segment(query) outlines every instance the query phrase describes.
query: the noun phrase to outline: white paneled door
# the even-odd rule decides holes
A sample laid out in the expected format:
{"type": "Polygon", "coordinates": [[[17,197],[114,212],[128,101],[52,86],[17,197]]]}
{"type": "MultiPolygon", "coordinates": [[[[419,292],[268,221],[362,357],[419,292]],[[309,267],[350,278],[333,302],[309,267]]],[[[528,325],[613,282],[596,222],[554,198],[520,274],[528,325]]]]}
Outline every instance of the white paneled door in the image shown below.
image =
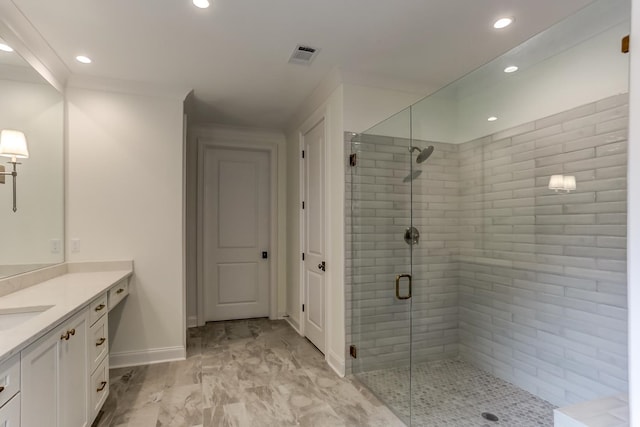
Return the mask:
{"type": "Polygon", "coordinates": [[[303,276],[304,298],[304,309],[303,316],[305,336],[319,349],[323,352],[325,351],[325,329],[326,325],[325,312],[325,221],[324,214],[325,210],[324,201],[324,150],[325,138],[324,119],[303,136],[304,163],[303,218],[304,230],[303,237],[304,263],[303,276]]]}
{"type": "Polygon", "coordinates": [[[205,304],[205,320],[210,321],[262,317],[269,316],[270,265],[268,250],[270,246],[269,238],[270,218],[270,159],[267,151],[209,147],[204,150],[204,171],[202,202],[202,226],[203,238],[202,269],[205,304]]]}

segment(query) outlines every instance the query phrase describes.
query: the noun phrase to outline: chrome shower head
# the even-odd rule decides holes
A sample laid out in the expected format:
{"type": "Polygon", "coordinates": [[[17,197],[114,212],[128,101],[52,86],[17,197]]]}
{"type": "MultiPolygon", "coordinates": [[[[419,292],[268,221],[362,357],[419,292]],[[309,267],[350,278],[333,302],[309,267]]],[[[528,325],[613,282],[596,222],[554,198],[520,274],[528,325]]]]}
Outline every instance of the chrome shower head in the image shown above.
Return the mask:
{"type": "Polygon", "coordinates": [[[422,163],[428,159],[432,154],[434,150],[434,146],[428,146],[428,147],[421,151],[418,156],[417,155],[416,161],[418,164],[422,163]]]}
{"type": "Polygon", "coordinates": [[[434,146],[428,146],[428,147],[424,149],[420,149],[419,147],[411,146],[409,149],[410,152],[419,151],[419,153],[416,159],[416,161],[418,164],[422,163],[428,159],[430,157],[434,150],[434,146]]]}

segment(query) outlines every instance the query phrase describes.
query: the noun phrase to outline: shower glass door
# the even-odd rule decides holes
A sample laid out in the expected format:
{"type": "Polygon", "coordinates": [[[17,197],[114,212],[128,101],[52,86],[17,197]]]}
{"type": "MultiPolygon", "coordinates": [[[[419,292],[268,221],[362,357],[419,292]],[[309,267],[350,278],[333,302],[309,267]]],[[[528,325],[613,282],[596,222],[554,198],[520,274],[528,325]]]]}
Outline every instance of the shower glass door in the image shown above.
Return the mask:
{"type": "Polygon", "coordinates": [[[349,329],[351,348],[351,372],[394,411],[408,426],[411,421],[411,394],[412,292],[416,292],[412,272],[412,250],[420,239],[412,222],[412,186],[423,172],[415,166],[420,151],[412,148],[410,130],[411,110],[407,109],[364,133],[346,135],[346,149],[352,153],[347,170],[347,204],[352,213],[348,216],[347,232],[347,297],[351,299],[347,306],[351,309],[349,329]]]}

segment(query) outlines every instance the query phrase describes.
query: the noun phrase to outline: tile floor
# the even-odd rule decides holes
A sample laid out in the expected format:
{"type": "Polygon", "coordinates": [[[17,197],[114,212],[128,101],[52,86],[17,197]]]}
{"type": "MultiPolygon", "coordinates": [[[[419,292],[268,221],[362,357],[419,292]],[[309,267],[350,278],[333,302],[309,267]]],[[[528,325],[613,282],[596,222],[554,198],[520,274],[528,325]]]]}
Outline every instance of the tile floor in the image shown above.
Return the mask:
{"type": "Polygon", "coordinates": [[[205,327],[189,329],[187,360],[131,368],[113,369],[111,373],[110,395],[104,407],[104,415],[93,425],[100,427],[158,427],[279,426],[311,426],[315,427],[366,426],[392,427],[404,425],[395,415],[355,379],[340,378],[327,366],[321,353],[305,339],[301,337],[284,321],[270,321],[265,319],[207,323],[205,327]]]}
{"type": "MultiPolygon", "coordinates": [[[[182,361],[111,370],[110,395],[104,407],[104,413],[93,427],[211,427],[226,426],[275,427],[295,426],[324,427],[359,426],[400,427],[405,425],[356,378],[340,378],[327,366],[321,353],[305,339],[299,336],[286,322],[263,319],[207,323],[205,327],[189,329],[187,359],[182,361]]],[[[445,426],[450,427],[551,427],[553,423],[552,405],[462,361],[448,360],[413,366],[413,427],[445,426]],[[498,422],[487,421],[479,416],[483,412],[492,412],[500,418],[498,422]]],[[[404,419],[408,419],[409,405],[408,368],[398,368],[358,374],[358,378],[368,385],[404,419]]]]}
{"type": "Polygon", "coordinates": [[[412,405],[413,427],[430,427],[434,426],[459,427],[483,427],[487,426],[504,427],[553,427],[553,405],[461,360],[444,360],[413,365],[412,385],[409,386],[409,368],[395,368],[362,373],[355,375],[399,414],[402,419],[409,420],[409,389],[413,388],[412,405]],[[499,418],[498,422],[487,421],[480,416],[484,412],[494,413],[499,418]]]}

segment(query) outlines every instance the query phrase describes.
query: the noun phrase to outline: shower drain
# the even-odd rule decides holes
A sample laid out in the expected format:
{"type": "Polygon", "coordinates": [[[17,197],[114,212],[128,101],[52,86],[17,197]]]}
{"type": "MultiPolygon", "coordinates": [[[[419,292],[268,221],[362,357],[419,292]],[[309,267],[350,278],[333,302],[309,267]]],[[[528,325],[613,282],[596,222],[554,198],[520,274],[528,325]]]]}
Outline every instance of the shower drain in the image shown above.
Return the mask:
{"type": "Polygon", "coordinates": [[[487,412],[483,412],[481,415],[484,419],[495,422],[496,422],[500,419],[497,416],[491,413],[487,412]]]}

